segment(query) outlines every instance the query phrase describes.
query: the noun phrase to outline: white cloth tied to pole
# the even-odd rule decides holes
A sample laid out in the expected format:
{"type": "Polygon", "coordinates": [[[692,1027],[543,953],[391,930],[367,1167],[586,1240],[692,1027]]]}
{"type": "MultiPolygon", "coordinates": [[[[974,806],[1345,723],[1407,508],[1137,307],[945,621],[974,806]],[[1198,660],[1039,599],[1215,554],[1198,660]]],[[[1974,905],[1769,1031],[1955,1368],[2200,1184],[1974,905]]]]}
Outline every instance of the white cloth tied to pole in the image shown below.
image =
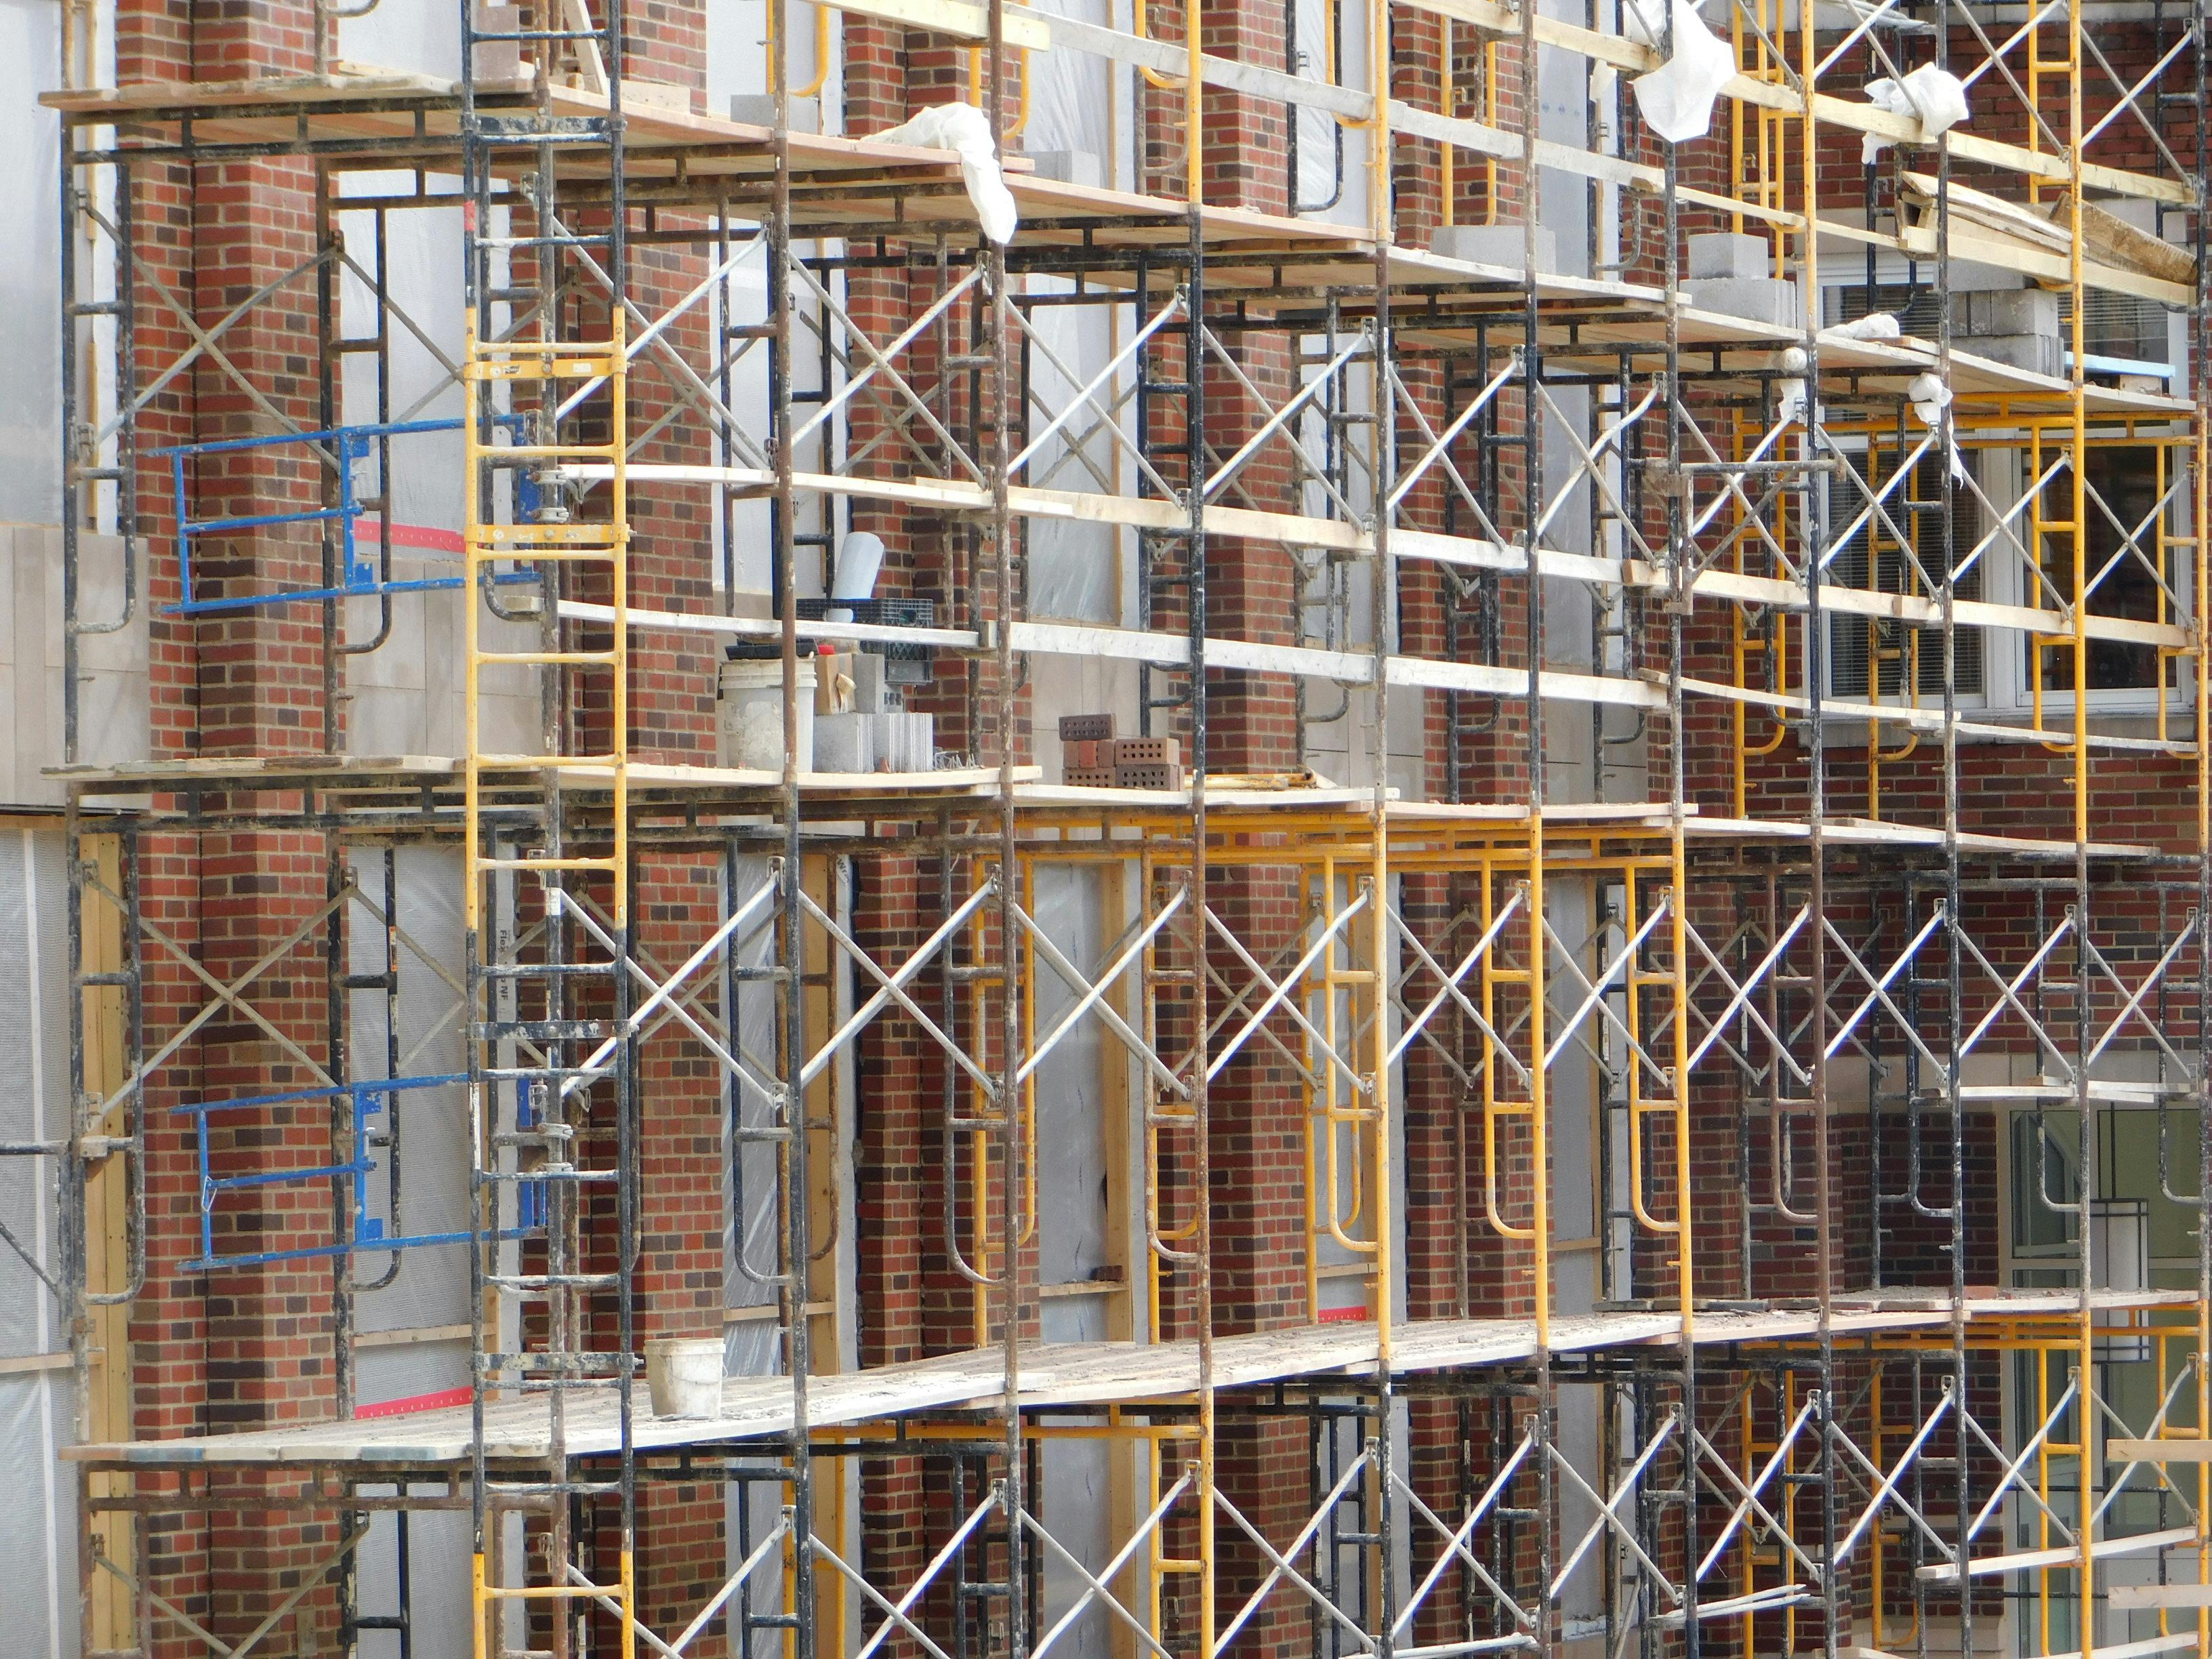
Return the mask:
{"type": "MultiPolygon", "coordinates": [[[[1915,416],[1925,426],[1933,428],[1939,424],[1943,410],[1953,399],[1952,391],[1933,373],[1922,373],[1908,384],[1905,393],[1915,416]]],[[[1963,459],[1954,436],[1949,447],[1949,466],[1954,477],[1962,483],[1968,479],[1963,459]]]]}
{"type": "MultiPolygon", "coordinates": [[[[1869,82],[1863,89],[1869,100],[1890,114],[1920,120],[1923,142],[1932,142],[1967,118],[1970,112],[1966,87],[1959,78],[1931,63],[1909,72],[1901,81],[1883,77],[1869,82]]],[[[1869,164],[1891,141],[1878,135],[1867,133],[1863,139],[1863,165],[1869,164]]]]}
{"type": "Polygon", "coordinates": [[[1777,425],[1785,425],[1797,418],[1806,407],[1808,389],[1804,375],[1810,362],[1803,348],[1792,346],[1784,349],[1775,358],[1775,367],[1784,371],[1784,377],[1774,382],[1778,403],[1777,425]]]}
{"type": "Polygon", "coordinates": [[[1010,241],[1018,224],[1018,206],[1006,185],[988,121],[981,111],[963,101],[932,106],[896,127],[871,136],[875,141],[929,149],[951,149],[957,155],[966,191],[975,210],[982,233],[991,241],[1002,246],[1010,241]]]}
{"type": "Polygon", "coordinates": [[[1666,48],[1668,27],[1672,33],[1671,54],[1665,64],[1632,82],[1644,121],[1660,139],[1676,143],[1704,136],[1710,130],[1713,107],[1722,88],[1736,71],[1734,50],[1706,27],[1692,0],[1627,0],[1626,14],[1631,34],[1656,47],[1666,48]]]}

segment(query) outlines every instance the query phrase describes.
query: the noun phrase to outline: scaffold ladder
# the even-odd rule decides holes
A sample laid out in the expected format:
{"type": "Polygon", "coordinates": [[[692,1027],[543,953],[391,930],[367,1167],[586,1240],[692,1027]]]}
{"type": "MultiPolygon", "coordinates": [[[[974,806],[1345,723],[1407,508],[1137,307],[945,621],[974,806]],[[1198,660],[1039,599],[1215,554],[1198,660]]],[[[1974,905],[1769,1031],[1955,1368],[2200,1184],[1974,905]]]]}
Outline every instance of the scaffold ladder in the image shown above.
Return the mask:
{"type": "MultiPolygon", "coordinates": [[[[466,429],[465,932],[471,996],[470,1092],[473,1150],[474,1640],[477,1659],[501,1659],[501,1606],[549,1604],[556,1625],[594,1607],[618,1620],[623,1659],[635,1647],[632,1271],[635,1255],[635,1146],[632,1119],[628,813],[626,329],[616,308],[608,341],[485,343],[470,327],[465,369],[472,405],[466,429]],[[484,675],[521,666],[556,678],[560,692],[538,754],[486,752],[484,675]],[[543,1465],[517,1473],[488,1466],[483,1415],[493,1400],[543,1400],[543,1465]],[[544,615],[533,649],[489,648],[483,635],[491,595],[520,572],[538,578],[544,615]],[[571,1468],[568,1433],[580,1410],[603,1421],[612,1393],[617,1469],[571,1468]],[[558,505],[562,492],[525,487],[585,465],[605,472],[604,514],[587,520],[558,505]],[[588,1517],[611,1498],[619,1504],[619,1570],[612,1583],[586,1571],[576,1547],[600,1530],[588,1517]],[[557,594],[577,586],[603,586],[613,611],[605,639],[584,637],[558,619],[557,594]],[[499,406],[503,398],[520,406],[584,407],[600,440],[518,428],[499,406]],[[541,1518],[539,1575],[505,1565],[501,1517],[518,1510],[541,1518]],[[501,1249],[528,1191],[537,1194],[544,1224],[537,1258],[501,1249]],[[611,1193],[617,1220],[612,1253],[586,1250],[585,1218],[595,1195],[611,1193]],[[484,901],[493,882],[511,884],[517,925],[488,943],[484,901]],[[568,844],[564,799],[604,802],[580,848],[568,844]],[[582,908],[586,892],[603,902],[604,927],[582,908]]],[[[562,1630],[551,1650],[570,1651],[562,1630]]]]}

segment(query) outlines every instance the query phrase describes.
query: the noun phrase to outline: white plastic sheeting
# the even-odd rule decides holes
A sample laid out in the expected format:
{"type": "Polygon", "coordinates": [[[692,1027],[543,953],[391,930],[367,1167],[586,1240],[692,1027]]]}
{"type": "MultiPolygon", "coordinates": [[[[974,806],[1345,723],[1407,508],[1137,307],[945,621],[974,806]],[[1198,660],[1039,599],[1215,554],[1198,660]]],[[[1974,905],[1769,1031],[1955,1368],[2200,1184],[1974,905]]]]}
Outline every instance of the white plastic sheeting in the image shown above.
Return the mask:
{"type": "Polygon", "coordinates": [[[1844,341],[1890,341],[1900,338],[1901,330],[1897,316],[1889,313],[1875,313],[1850,321],[1836,325],[1822,331],[1822,337],[1844,341]]]}
{"type": "MultiPolygon", "coordinates": [[[[0,1376],[0,1478],[10,1496],[0,1516],[0,1627],[8,1631],[7,1651],[27,1659],[58,1659],[77,1651],[75,1482],[57,1462],[58,1451],[75,1438],[75,1390],[68,1370],[44,1370],[0,1376]]],[[[23,829],[0,834],[0,1048],[10,1059],[0,1086],[0,1139],[53,1139],[66,1133],[68,1089],[66,894],[62,837],[55,831],[23,829]]],[[[0,1158],[0,1219],[50,1278],[58,1278],[58,1162],[52,1159],[0,1158]]],[[[0,1358],[57,1354],[67,1347],[60,1308],[17,1250],[0,1243],[0,1358]]]]}
{"type": "Polygon", "coordinates": [[[1796,418],[1806,406],[1807,386],[1803,375],[1810,362],[1803,348],[1792,346],[1778,354],[1775,366],[1784,371],[1786,377],[1775,382],[1778,407],[1778,424],[1785,424],[1796,418]]]}
{"type": "MultiPolygon", "coordinates": [[[[775,1149],[772,1142],[737,1143],[725,1112],[725,1306],[732,1310],[771,1306],[777,1300],[775,1286],[760,1281],[779,1268],[775,1149]]],[[[764,1079],[775,1077],[775,998],[773,984],[755,980],[738,983],[729,1023],[739,1046],[733,1051],[764,1079]]],[[[773,1317],[734,1322],[726,1328],[726,1371],[733,1376],[768,1376],[780,1370],[779,1326],[773,1317]]],[[[774,962],[775,912],[772,902],[757,911],[757,924],[733,936],[729,948],[739,967],[765,968],[774,962]]],[[[734,882],[724,904],[742,906],[769,877],[767,860],[745,857],[736,861],[734,882]]],[[[770,1105],[757,1090],[745,1086],[738,1092],[737,1120],[746,1128],[766,1128],[773,1122],[770,1105]]]]}
{"type": "Polygon", "coordinates": [[[1710,128],[1713,107],[1721,89],[1735,72],[1734,50],[1705,26],[1692,0],[1664,0],[1663,21],[1661,0],[1627,0],[1626,10],[1629,33],[1649,45],[1671,52],[1662,66],[1638,77],[1632,84],[1644,120],[1656,136],[1670,143],[1703,137],[1710,128]]]}
{"type": "MultiPolygon", "coordinates": [[[[350,993],[350,1071],[354,1077],[454,1075],[466,1070],[461,999],[453,987],[463,980],[460,855],[453,848],[403,847],[397,849],[398,927],[397,1073],[386,1072],[386,999],[380,990],[350,993]]],[[[392,1215],[386,1176],[392,1161],[388,1147],[371,1151],[379,1167],[369,1178],[367,1214],[382,1222],[387,1232],[416,1236],[465,1231],[470,1224],[467,1102],[465,1085],[405,1091],[373,1121],[389,1132],[393,1110],[400,1115],[400,1213],[392,1215]]],[[[400,1252],[399,1269],[387,1285],[364,1291],[357,1301],[357,1326],[364,1331],[419,1328],[466,1322],[471,1316],[465,1246],[441,1244],[400,1252]]],[[[357,975],[382,972],[383,933],[368,903],[350,906],[347,925],[349,970],[357,975]]],[[[380,909],[384,902],[381,854],[357,855],[352,867],[363,897],[380,909]]],[[[356,1276],[364,1285],[374,1285],[392,1266],[392,1255],[364,1254],[356,1258],[356,1276]]],[[[360,1397],[366,1401],[388,1397],[368,1391],[366,1364],[360,1397]]],[[[434,1386],[458,1386],[467,1382],[465,1367],[448,1382],[434,1386]]]]}
{"type": "MultiPolygon", "coordinates": [[[[1094,1012],[1068,1030],[1036,1068],[1037,1270],[1040,1285],[1090,1282],[1108,1262],[1109,1113],[1127,1104],[1105,1097],[1104,1044],[1114,1040],[1094,1012]]],[[[1038,866],[1032,896],[1033,914],[1041,931],[1084,976],[1094,975],[1109,958],[1102,905],[1103,872],[1085,866],[1038,866]]],[[[1066,1012],[1085,994],[1042,963],[1036,975],[1036,1030],[1040,1041],[1059,1028],[1066,1012]]]]}
{"type": "MultiPolygon", "coordinates": [[[[1343,128],[1334,112],[1300,106],[1296,113],[1297,141],[1297,203],[1313,209],[1312,216],[1323,222],[1362,226],[1372,222],[1368,204],[1367,136],[1364,130],[1343,128]]],[[[1340,40],[1335,53],[1335,85],[1364,90],[1370,84],[1369,51],[1364,9],[1343,0],[1287,0],[1297,18],[1297,60],[1285,66],[1290,72],[1319,82],[1328,78],[1332,32],[1340,20],[1340,40]]],[[[1152,97],[1180,98],[1176,93],[1153,93],[1152,97]]]]}
{"type": "Polygon", "coordinates": [[[966,191],[977,214],[980,228],[988,240],[1002,246],[1010,241],[1018,222],[1018,208],[1004,181],[997,148],[986,115],[972,105],[958,101],[927,107],[902,124],[871,136],[883,143],[951,150],[957,155],[966,191]]]}
{"type": "MultiPolygon", "coordinates": [[[[1905,396],[1916,418],[1924,426],[1936,428],[1953,397],[1950,388],[1932,373],[1923,373],[1908,384],[1905,396]]],[[[1948,443],[1948,465],[1954,478],[1963,484],[1970,477],[1954,435],[1948,443]]]]}
{"type": "MultiPolygon", "coordinates": [[[[390,1035],[398,1040],[397,1070],[387,1072],[386,1000],[380,990],[349,994],[350,1073],[356,1077],[450,1075],[466,1068],[459,995],[464,961],[459,854],[455,848],[402,846],[396,849],[398,994],[390,1035]]],[[[385,1174],[392,1152],[378,1150],[367,1211],[391,1232],[417,1236],[465,1230],[469,1225],[469,1147],[465,1087],[455,1085],[403,1092],[396,1108],[401,1115],[401,1202],[397,1218],[391,1213],[385,1174]]],[[[470,1522],[465,1514],[422,1512],[408,1522],[408,1594],[416,1659],[465,1659],[468,1653],[470,1522]]],[[[362,1332],[410,1331],[466,1323],[471,1317],[466,1246],[438,1244],[401,1252],[398,1273],[380,1288],[363,1289],[356,1302],[356,1324],[362,1332]]],[[[357,1350],[356,1396],[366,1404],[409,1399],[467,1386],[470,1344],[450,1338],[365,1346],[357,1350]]],[[[357,1605],[364,1615],[388,1615],[399,1610],[398,1520],[380,1512],[357,1553],[357,1605]]],[[[346,916],[349,969],[363,975],[383,971],[385,939],[376,912],[356,902],[346,916]]],[[[357,854],[351,867],[363,897],[380,911],[385,902],[381,852],[357,854]]],[[[364,1253],[355,1257],[355,1278],[364,1286],[376,1284],[392,1266],[394,1255],[364,1253]]],[[[362,1659],[397,1653],[397,1634],[363,1633],[362,1659]]]]}
{"type": "MultiPolygon", "coordinates": [[[[5,0],[0,6],[0,58],[4,58],[6,96],[0,100],[0,135],[14,161],[5,173],[6,222],[13,229],[0,245],[0,289],[10,301],[0,313],[0,355],[17,385],[45,394],[10,397],[0,404],[0,522],[58,523],[61,508],[59,403],[50,389],[58,386],[59,221],[54,207],[60,130],[53,114],[36,103],[36,95],[51,88],[60,58],[59,30],[63,9],[43,0],[5,0]]],[[[112,340],[112,329],[101,324],[101,338],[112,340]]]]}
{"type": "MultiPolygon", "coordinates": [[[[1932,142],[1969,116],[1969,103],[1964,82],[1931,62],[1910,72],[1899,81],[1885,76],[1868,82],[1863,89],[1869,100],[1889,113],[1920,121],[1923,143],[1932,142]]],[[[1888,146],[1888,139],[1869,133],[1863,139],[1863,164],[1871,165],[1880,151],[1888,146]]]]}
{"type": "MultiPolygon", "coordinates": [[[[470,1659],[471,1522],[467,1512],[422,1510],[407,1516],[407,1607],[412,1620],[414,1659],[470,1659]]],[[[357,1377],[362,1399],[403,1398],[465,1386],[469,1375],[469,1344],[465,1340],[395,1344],[362,1351],[357,1377]]],[[[373,1514],[368,1532],[356,1553],[356,1607],[363,1617],[390,1616],[400,1608],[398,1569],[401,1528],[395,1514],[373,1514]]],[[[397,1632],[362,1632],[359,1659],[395,1659],[400,1650],[397,1632]]],[[[509,1549],[520,1547],[519,1530],[509,1533],[509,1549]]],[[[520,1516],[509,1523],[520,1529],[520,1516]]]]}
{"type": "MultiPolygon", "coordinates": [[[[1031,106],[1020,142],[1030,154],[1068,152],[1097,157],[1103,182],[1121,180],[1119,134],[1126,136],[1132,116],[1127,71],[1091,53],[1061,52],[1028,54],[1031,106]]],[[[1029,611],[1035,617],[1133,626],[1137,619],[1125,613],[1125,561],[1133,556],[1133,539],[1113,525],[1083,520],[1041,519],[1028,525],[1029,611]]],[[[1139,325],[1130,308],[1049,305],[1030,307],[1026,318],[1039,338],[1030,353],[1030,430],[1042,431],[1112,359],[1117,346],[1139,325]]],[[[1130,487],[1131,462],[1101,413],[1130,382],[1127,371],[1097,392],[1042,447],[1024,470],[1024,483],[1112,494],[1130,487]]],[[[1107,27],[1114,19],[1111,0],[1046,0],[1041,9],[1107,27]]],[[[1073,284],[1055,278],[1032,276],[1030,293],[1071,292],[1073,284]]],[[[1127,407],[1115,419],[1127,430],[1127,407]]]]}
{"type": "MultiPolygon", "coordinates": [[[[1105,1044],[1116,1042],[1094,1013],[1068,1030],[1036,1068],[1037,1281],[1045,1285],[1089,1283],[1110,1261],[1111,1157],[1117,1139],[1109,1133],[1111,1115],[1130,1110],[1126,1090],[1109,1094],[1105,1044]]],[[[1091,1571],[1099,1571],[1113,1557],[1112,1460],[1129,1454],[1104,1440],[1055,1440],[1043,1448],[1036,1508],[1054,1538],[1091,1571]]],[[[1106,913],[1107,873],[1096,867],[1039,866],[1030,903],[1038,926],[1082,976],[1094,976],[1115,955],[1110,935],[1120,929],[1106,913]]],[[[1050,1297],[1042,1303],[1043,1337],[1048,1341],[1102,1340],[1110,1336],[1106,1295],[1050,1297]]],[[[1085,992],[1041,963],[1036,977],[1036,1029],[1040,1041],[1054,1030],[1085,992]]],[[[1088,1586],[1064,1561],[1048,1551],[1042,1560],[1043,1622],[1048,1628],[1081,1597],[1088,1586]]],[[[1083,1659],[1108,1659],[1115,1626],[1111,1614],[1095,1602],[1055,1646],[1083,1659]]]]}

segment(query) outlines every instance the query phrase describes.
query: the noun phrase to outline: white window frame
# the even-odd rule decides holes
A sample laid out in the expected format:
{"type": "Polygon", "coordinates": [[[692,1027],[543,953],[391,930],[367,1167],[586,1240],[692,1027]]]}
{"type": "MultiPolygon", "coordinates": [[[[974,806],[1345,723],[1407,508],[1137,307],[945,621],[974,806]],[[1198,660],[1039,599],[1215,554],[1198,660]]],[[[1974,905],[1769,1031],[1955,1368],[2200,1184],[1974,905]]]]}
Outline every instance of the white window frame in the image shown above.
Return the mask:
{"type": "MultiPolygon", "coordinates": [[[[1958,693],[1955,705],[1961,712],[1986,710],[1991,707],[1990,694],[1993,669],[1990,647],[1996,629],[1978,629],[1983,640],[1982,689],[1958,693]]],[[[1866,702],[1887,702],[1877,690],[1875,678],[1870,672],[1867,687],[1849,693],[1838,688],[1836,678],[1837,665],[1832,632],[1830,647],[1825,655],[1826,681],[1823,695],[1831,698],[1866,702]]],[[[1834,450],[1852,459],[1852,465],[1864,476],[1869,440],[1862,433],[1833,435],[1828,441],[1834,450]]],[[[1822,477],[1818,487],[1825,492],[1827,528],[1832,536],[1838,526],[1838,490],[1832,477],[1822,477]]],[[[1874,618],[1854,618],[1837,611],[1823,610],[1824,623],[1831,628],[1851,620],[1870,621],[1874,618]]],[[[1969,466],[1981,471],[1981,458],[1970,453],[1966,459],[1969,466]]],[[[1841,517],[1845,520],[1856,515],[1857,507],[1844,503],[1841,517]]],[[[1994,501],[1998,498],[1985,480],[1978,479],[1994,501]]],[[[1931,699],[1923,694],[1916,705],[1927,708],[1931,699]]],[[[1901,700],[1897,706],[1916,706],[1901,700]]],[[[1850,485],[1850,492],[1857,495],[1856,485],[1850,485]]],[[[1932,700],[1940,704],[1940,693],[1932,700]]],[[[1901,516],[1893,511],[1893,520],[1901,516]]]]}
{"type": "MultiPolygon", "coordinates": [[[[2027,723],[2034,714],[2029,636],[2016,627],[1983,627],[1982,690],[1958,696],[1958,708],[1978,712],[1992,721],[2027,723]]],[[[2024,487],[2024,444],[1984,446],[1967,452],[1966,459],[1995,511],[1981,534],[1994,532],[1997,520],[2019,507],[2024,487]]],[[[1984,574],[1982,598],[1994,603],[2045,607],[2047,597],[2031,592],[2016,550],[2001,538],[1979,562],[1984,574]]],[[[2091,690],[2091,712],[2120,717],[2155,715],[2160,695],[2155,687],[2091,690]]],[[[1856,257],[1832,273],[1820,274],[1820,305],[1825,326],[1832,295],[1866,282],[1864,266],[1856,257]]],[[[2169,384],[2186,381],[2187,319],[2169,312],[2167,324],[2169,384]]],[[[2168,714],[2185,714],[2195,706],[2194,671],[2185,658],[2176,684],[2165,692],[2168,714]]],[[[2191,493],[2185,487],[2174,493],[2168,530],[2169,540],[2184,544],[2191,535],[2191,493]]],[[[2194,560],[2182,558],[2172,576],[2182,621],[2194,614],[2194,560]]],[[[1884,250],[1877,258],[1874,278],[1877,285],[1903,284],[1907,279],[1908,263],[1902,255],[1884,250]]],[[[2046,689],[2041,700],[2044,723],[2071,719],[2075,695],[2069,690],[2046,689]]],[[[1838,451],[1863,457],[1867,440],[1856,434],[1833,439],[1838,451]]],[[[2138,367],[2093,357],[2091,368],[2103,371],[2138,367]]],[[[1829,653],[1827,695],[1835,696],[1833,653],[1829,653]]],[[[2010,523],[2025,541],[2017,516],[2010,523]]]]}

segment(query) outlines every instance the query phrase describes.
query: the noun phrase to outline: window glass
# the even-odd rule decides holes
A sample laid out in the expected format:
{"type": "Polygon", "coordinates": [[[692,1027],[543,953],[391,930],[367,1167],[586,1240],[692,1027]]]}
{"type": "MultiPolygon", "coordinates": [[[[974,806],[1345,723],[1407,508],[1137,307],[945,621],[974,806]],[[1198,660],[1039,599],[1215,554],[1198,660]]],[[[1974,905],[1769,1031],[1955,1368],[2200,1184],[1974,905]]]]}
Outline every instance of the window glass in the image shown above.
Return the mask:
{"type": "MultiPolygon", "coordinates": [[[[2090,610],[2094,615],[2151,622],[2165,620],[2159,573],[2165,552],[2160,544],[2157,508],[2169,481],[2161,470],[2162,450],[2152,446],[2092,447],[2083,464],[2085,525],[2083,563],[2091,592],[2090,610]]],[[[2154,645],[2095,638],[2087,647],[2089,690],[2151,690],[2160,685],[2160,656],[2154,645]]],[[[2043,535],[2043,557],[2052,594],[2071,603],[2075,580],[2072,538],[2062,528],[2043,535]]],[[[2073,511],[2072,479],[2063,467],[2045,486],[2042,514],[2046,523],[2065,524],[2073,511]]],[[[2075,656],[2071,645],[2060,645],[2044,651],[2044,685],[2052,690],[2074,690],[2075,656]]]]}
{"type": "MultiPolygon", "coordinates": [[[[1832,484],[1829,511],[1832,532],[1840,534],[1865,517],[1866,522],[1839,545],[1829,562],[1829,580],[1838,585],[1889,594],[1936,598],[1947,571],[1981,536],[1978,501],[1964,487],[1954,491],[1951,545],[1946,548],[1942,508],[1946,463],[1934,447],[1915,463],[1911,476],[1882,495],[1901,458],[1896,448],[1876,448],[1852,459],[1865,480],[1865,489],[1846,475],[1832,484]],[[1881,511],[1869,514],[1869,492],[1881,498],[1881,511]]],[[[1872,690],[1886,700],[1915,690],[1918,700],[1940,700],[1943,681],[1942,629],[1891,619],[1837,612],[1829,620],[1830,684],[1832,696],[1863,699],[1872,690]]],[[[1954,684],[1961,696],[1984,691],[1984,643],[1980,629],[1957,629],[1954,684]]],[[[1982,562],[1978,562],[1956,583],[1959,598],[1975,600],[1982,596],[1982,562]]]]}

